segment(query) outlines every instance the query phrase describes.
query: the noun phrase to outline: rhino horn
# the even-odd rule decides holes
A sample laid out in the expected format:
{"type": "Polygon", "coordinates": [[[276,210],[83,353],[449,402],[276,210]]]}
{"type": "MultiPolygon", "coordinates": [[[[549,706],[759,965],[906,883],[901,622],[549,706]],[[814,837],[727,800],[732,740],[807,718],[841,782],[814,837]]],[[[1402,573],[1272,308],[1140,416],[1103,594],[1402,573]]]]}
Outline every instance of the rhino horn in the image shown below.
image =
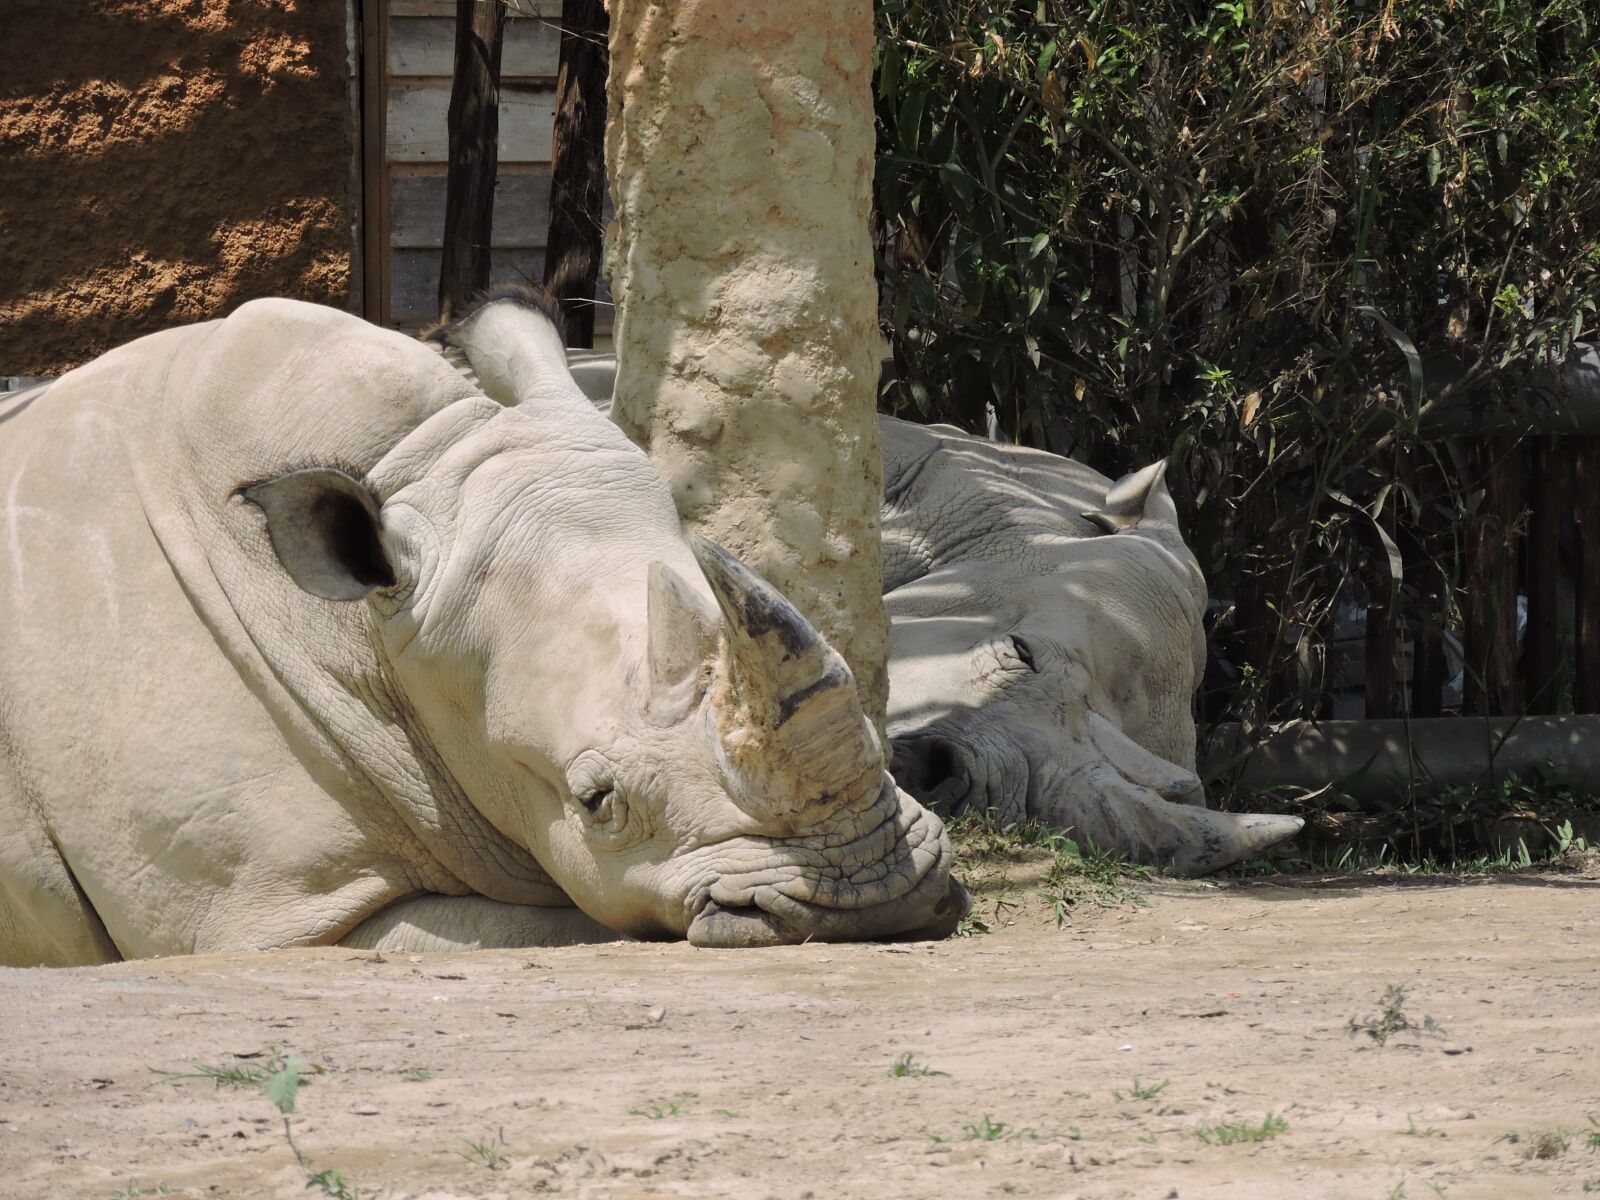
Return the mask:
{"type": "Polygon", "coordinates": [[[781,593],[725,549],[704,537],[694,536],[690,544],[722,612],[726,637],[726,668],[716,701],[724,754],[744,785],[751,807],[777,818],[787,818],[853,798],[867,784],[878,785],[883,765],[882,747],[860,704],[851,671],[842,658],[781,593]]]}
{"type": "Polygon", "coordinates": [[[1078,837],[1102,851],[1147,863],[1163,865],[1179,875],[1202,876],[1250,858],[1296,835],[1305,824],[1300,817],[1272,814],[1243,814],[1214,811],[1192,804],[1174,803],[1124,775],[1113,761],[1098,759],[1077,767],[1042,815],[1049,823],[1069,828],[1078,837]]]}
{"type": "Polygon", "coordinates": [[[704,693],[710,667],[715,657],[720,619],[716,609],[662,561],[650,563],[647,594],[649,687],[649,712],[652,720],[659,725],[672,725],[685,717],[699,702],[704,693]]]}

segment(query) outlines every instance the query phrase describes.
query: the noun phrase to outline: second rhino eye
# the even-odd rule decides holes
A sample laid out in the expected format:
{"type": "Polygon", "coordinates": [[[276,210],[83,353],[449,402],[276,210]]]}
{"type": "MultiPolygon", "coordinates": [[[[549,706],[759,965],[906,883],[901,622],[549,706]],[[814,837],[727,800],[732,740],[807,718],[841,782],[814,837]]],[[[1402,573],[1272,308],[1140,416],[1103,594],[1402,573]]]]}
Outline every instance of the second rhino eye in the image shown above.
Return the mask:
{"type": "Polygon", "coordinates": [[[1035,673],[1039,670],[1033,650],[1029,643],[1020,635],[1014,634],[1009,636],[1008,640],[1011,649],[1016,658],[1031,671],[1035,673]]]}

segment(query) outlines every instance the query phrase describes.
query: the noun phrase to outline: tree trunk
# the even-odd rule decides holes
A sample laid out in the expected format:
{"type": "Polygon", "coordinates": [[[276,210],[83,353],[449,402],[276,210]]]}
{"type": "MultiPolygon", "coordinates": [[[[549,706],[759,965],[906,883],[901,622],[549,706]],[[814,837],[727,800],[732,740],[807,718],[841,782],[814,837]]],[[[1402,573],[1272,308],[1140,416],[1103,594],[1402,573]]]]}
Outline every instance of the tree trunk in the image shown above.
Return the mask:
{"type": "Polygon", "coordinates": [[[793,0],[789,4],[753,5],[736,0],[684,0],[672,5],[612,0],[607,155],[616,220],[606,253],[615,296],[619,368],[613,415],[663,472],[686,521],[737,554],[784,592],[851,664],[864,705],[881,729],[887,696],[888,623],[882,607],[878,517],[882,472],[875,413],[879,338],[868,221],[875,151],[871,83],[874,18],[869,0],[793,0]]]}
{"type": "Polygon", "coordinates": [[[489,285],[491,232],[497,158],[499,81],[506,0],[457,0],[453,83],[448,114],[448,178],[439,296],[440,319],[448,320],[489,285]]]}
{"type": "Polygon", "coordinates": [[[601,217],[605,192],[605,166],[603,150],[609,58],[607,43],[608,18],[603,0],[564,0],[552,151],[552,180],[549,229],[543,281],[561,303],[566,344],[573,348],[592,348],[594,343],[595,299],[602,245],[601,217]]]}

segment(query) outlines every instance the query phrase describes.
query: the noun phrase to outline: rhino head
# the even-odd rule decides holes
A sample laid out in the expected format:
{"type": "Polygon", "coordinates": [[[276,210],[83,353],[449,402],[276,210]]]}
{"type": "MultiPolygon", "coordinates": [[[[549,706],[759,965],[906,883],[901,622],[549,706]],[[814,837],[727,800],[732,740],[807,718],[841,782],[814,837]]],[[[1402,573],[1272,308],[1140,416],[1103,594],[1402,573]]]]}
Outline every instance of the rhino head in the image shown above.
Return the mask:
{"type": "Polygon", "coordinates": [[[1073,515],[1073,525],[1012,525],[1001,512],[984,514],[984,496],[966,493],[964,521],[991,522],[992,533],[965,541],[963,550],[885,596],[893,624],[890,731],[895,779],[941,813],[994,810],[1006,821],[1032,819],[1065,830],[1094,848],[1189,874],[1205,874],[1260,852],[1300,830],[1299,818],[1208,812],[1201,780],[1193,772],[1196,733],[1189,700],[1204,668],[1204,580],[1178,529],[1176,510],[1165,486],[1162,463],[1115,483],[1101,508],[1073,515]]]}
{"type": "MultiPolygon", "coordinates": [[[[558,357],[539,358],[518,407],[470,396],[441,408],[360,478],[330,466],[295,471],[245,487],[240,494],[262,511],[276,559],[298,587],[323,600],[360,607],[392,711],[438,791],[458,790],[495,836],[484,840],[468,829],[434,829],[432,837],[463,842],[481,870],[492,868],[498,837],[532,857],[582,910],[607,926],[639,936],[686,936],[698,945],[733,946],[948,931],[963,911],[964,895],[949,875],[950,850],[939,819],[894,787],[879,738],[861,708],[848,666],[787,600],[729,552],[683,533],[668,490],[643,454],[575,391],[559,357],[559,340],[546,320],[539,337],[554,344],[558,357]]],[[[433,354],[411,343],[436,370],[453,375],[433,354]]]]}

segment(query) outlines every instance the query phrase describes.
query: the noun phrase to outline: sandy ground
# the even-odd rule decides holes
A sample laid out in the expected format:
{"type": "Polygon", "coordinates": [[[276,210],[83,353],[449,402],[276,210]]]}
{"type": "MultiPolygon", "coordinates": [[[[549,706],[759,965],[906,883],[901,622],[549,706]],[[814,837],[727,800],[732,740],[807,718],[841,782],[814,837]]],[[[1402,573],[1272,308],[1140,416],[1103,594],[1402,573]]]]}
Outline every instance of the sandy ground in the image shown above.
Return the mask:
{"type": "Polygon", "coordinates": [[[675,943],[389,958],[335,949],[129,963],[101,969],[0,971],[0,1195],[8,1197],[305,1196],[305,1180],[264,1091],[161,1076],[281,1047],[327,1068],[298,1094],[293,1135],[314,1170],[337,1168],[362,1196],[869,1197],[933,1196],[1550,1198],[1599,1191],[1600,1043],[1600,888],[1593,871],[1464,882],[1379,879],[1140,885],[1149,906],[1079,912],[1061,929],[1031,900],[991,934],[937,944],[821,946],[711,953],[675,943]],[[1443,1035],[1400,1035],[1381,1048],[1347,1025],[1378,1010],[1386,985],[1404,984],[1408,1019],[1433,1018],[1443,1035]],[[1288,1125],[1271,1140],[1223,1145],[1196,1135],[1205,1125],[1261,1123],[1274,1113],[1288,1125]],[[891,1065],[906,1052],[939,1074],[891,1076],[891,1065]]]}

